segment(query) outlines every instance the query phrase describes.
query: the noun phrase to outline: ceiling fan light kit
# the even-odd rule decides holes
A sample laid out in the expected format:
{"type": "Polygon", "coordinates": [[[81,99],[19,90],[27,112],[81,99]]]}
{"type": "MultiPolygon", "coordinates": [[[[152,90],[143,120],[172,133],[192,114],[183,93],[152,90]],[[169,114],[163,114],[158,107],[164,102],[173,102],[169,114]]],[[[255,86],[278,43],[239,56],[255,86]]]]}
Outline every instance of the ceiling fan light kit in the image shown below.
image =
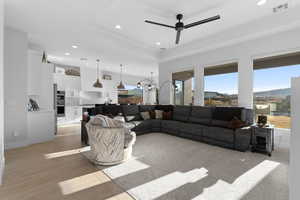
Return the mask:
{"type": "Polygon", "coordinates": [[[176,37],[175,44],[179,44],[181,35],[181,32],[185,29],[186,29],[203,24],[217,20],[218,20],[221,18],[220,15],[218,15],[202,20],[185,25],[184,24],[181,20],[183,19],[183,14],[178,14],[176,17],[178,21],[174,26],[169,25],[156,22],[148,20],[145,20],[146,23],[151,23],[149,24],[157,25],[169,28],[175,29],[176,33],[176,37]]]}

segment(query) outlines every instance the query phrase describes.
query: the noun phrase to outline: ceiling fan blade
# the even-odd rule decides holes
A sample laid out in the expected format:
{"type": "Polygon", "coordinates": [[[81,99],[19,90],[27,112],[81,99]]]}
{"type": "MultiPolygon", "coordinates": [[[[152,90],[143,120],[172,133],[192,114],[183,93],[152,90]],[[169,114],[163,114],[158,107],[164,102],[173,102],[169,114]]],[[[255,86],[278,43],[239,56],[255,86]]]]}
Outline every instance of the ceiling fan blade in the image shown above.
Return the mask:
{"type": "Polygon", "coordinates": [[[166,27],[170,28],[174,28],[176,27],[164,24],[151,21],[147,20],[144,21],[147,23],[148,23],[152,24],[166,27]]]}
{"type": "Polygon", "coordinates": [[[221,18],[220,15],[216,15],[216,16],[205,19],[200,21],[185,25],[184,28],[186,29],[202,24],[207,23],[212,21],[219,20],[221,18]]]}
{"type": "Polygon", "coordinates": [[[181,32],[179,29],[177,32],[176,38],[176,42],[174,43],[179,44],[181,32]]]}

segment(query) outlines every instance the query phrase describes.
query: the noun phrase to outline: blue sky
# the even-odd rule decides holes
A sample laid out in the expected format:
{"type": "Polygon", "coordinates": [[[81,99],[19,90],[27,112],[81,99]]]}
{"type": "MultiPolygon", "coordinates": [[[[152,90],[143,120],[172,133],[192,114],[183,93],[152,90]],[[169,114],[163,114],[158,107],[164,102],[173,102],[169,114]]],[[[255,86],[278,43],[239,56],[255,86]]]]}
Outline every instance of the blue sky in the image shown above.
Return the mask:
{"type": "MultiPolygon", "coordinates": [[[[254,92],[260,91],[273,90],[271,89],[290,88],[290,81],[292,77],[300,77],[300,65],[296,65],[292,66],[283,67],[257,70],[254,71],[254,92]]],[[[238,73],[231,73],[229,74],[225,74],[210,76],[205,76],[205,91],[214,91],[222,93],[233,94],[237,94],[238,88],[238,73]]],[[[126,85],[126,89],[132,89],[136,88],[136,86],[126,85]]]]}
{"type": "MultiPolygon", "coordinates": [[[[292,66],[283,67],[257,70],[254,71],[254,92],[260,91],[273,90],[271,89],[290,88],[290,81],[292,77],[300,77],[300,65],[296,65],[292,66]]],[[[205,76],[205,91],[215,91],[223,93],[232,94],[236,94],[238,90],[238,73],[232,73],[230,74],[226,74],[210,76],[205,76]]]]}

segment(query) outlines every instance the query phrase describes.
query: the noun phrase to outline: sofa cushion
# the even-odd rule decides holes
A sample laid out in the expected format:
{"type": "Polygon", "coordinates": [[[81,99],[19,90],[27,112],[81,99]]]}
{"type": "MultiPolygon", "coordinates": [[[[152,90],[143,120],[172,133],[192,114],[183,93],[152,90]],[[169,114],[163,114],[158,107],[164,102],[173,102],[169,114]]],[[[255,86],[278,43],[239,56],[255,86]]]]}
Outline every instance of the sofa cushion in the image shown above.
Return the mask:
{"type": "Polygon", "coordinates": [[[217,127],[209,127],[209,132],[203,133],[203,135],[212,139],[213,139],[225,142],[233,143],[234,141],[234,131],[230,129],[217,127]]]}
{"type": "Polygon", "coordinates": [[[138,121],[143,119],[141,118],[138,105],[122,105],[122,111],[125,118],[127,122],[134,121],[138,121]]]}
{"type": "Polygon", "coordinates": [[[241,120],[242,114],[242,112],[243,108],[237,107],[217,107],[213,110],[213,114],[212,116],[213,120],[228,121],[230,121],[235,117],[241,120]]]}
{"type": "Polygon", "coordinates": [[[230,124],[230,121],[218,120],[212,120],[211,122],[211,126],[220,127],[224,128],[228,128],[230,124]]]}
{"type": "Polygon", "coordinates": [[[151,123],[151,127],[152,129],[155,128],[156,130],[161,128],[161,124],[162,120],[152,119],[150,120],[146,120],[149,121],[151,123]]]}
{"type": "Polygon", "coordinates": [[[142,133],[151,132],[151,127],[152,125],[150,120],[143,120],[145,121],[140,121],[130,122],[128,123],[132,123],[136,126],[133,128],[132,129],[132,130],[138,133],[142,133]]]}
{"type": "Polygon", "coordinates": [[[173,120],[184,122],[187,122],[190,114],[191,107],[189,106],[176,106],[175,108],[174,106],[173,116],[173,120]]]}
{"type": "Polygon", "coordinates": [[[196,123],[204,125],[210,125],[212,117],[212,112],[213,108],[209,107],[193,106],[191,112],[191,114],[189,118],[189,122],[194,123],[196,123]]]}
{"type": "Polygon", "coordinates": [[[175,130],[176,130],[178,133],[183,123],[178,121],[170,120],[162,120],[161,122],[161,126],[162,130],[170,129],[175,130]]]}
{"type": "Polygon", "coordinates": [[[155,110],[155,106],[153,105],[140,105],[139,107],[139,111],[142,112],[147,112],[155,110]]]}
{"type": "Polygon", "coordinates": [[[172,105],[156,105],[155,108],[157,110],[161,110],[169,112],[167,111],[173,111],[174,106],[172,105]]]}
{"type": "Polygon", "coordinates": [[[121,107],[118,105],[114,104],[111,104],[103,106],[103,111],[105,115],[107,115],[116,116],[120,114],[118,113],[122,113],[121,107]]]}
{"type": "Polygon", "coordinates": [[[203,133],[204,126],[199,124],[185,123],[184,125],[180,127],[180,132],[182,133],[186,133],[192,135],[197,135],[202,136],[202,131],[203,133]]]}

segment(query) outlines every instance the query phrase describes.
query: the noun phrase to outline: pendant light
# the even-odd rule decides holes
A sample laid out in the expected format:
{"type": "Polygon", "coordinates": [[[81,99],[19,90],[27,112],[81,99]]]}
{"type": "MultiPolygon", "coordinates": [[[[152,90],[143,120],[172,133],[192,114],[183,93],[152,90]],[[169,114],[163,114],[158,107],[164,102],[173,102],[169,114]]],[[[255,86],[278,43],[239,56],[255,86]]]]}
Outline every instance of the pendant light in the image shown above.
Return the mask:
{"type": "Polygon", "coordinates": [[[153,88],[153,72],[151,72],[150,83],[148,85],[148,91],[151,91],[153,88]]]}
{"type": "Polygon", "coordinates": [[[45,51],[43,51],[42,59],[42,63],[47,63],[47,56],[45,51]]]}
{"type": "Polygon", "coordinates": [[[120,64],[120,82],[118,86],[117,85],[118,90],[124,90],[125,88],[125,87],[122,81],[122,74],[123,66],[124,65],[120,64]]]}
{"type": "Polygon", "coordinates": [[[100,83],[99,74],[99,64],[100,60],[99,59],[95,60],[97,61],[97,79],[95,83],[94,82],[93,87],[98,88],[103,88],[103,86],[101,82],[100,83]]]}
{"type": "Polygon", "coordinates": [[[140,89],[142,86],[141,82],[138,82],[137,84],[137,88],[140,89]]]}

